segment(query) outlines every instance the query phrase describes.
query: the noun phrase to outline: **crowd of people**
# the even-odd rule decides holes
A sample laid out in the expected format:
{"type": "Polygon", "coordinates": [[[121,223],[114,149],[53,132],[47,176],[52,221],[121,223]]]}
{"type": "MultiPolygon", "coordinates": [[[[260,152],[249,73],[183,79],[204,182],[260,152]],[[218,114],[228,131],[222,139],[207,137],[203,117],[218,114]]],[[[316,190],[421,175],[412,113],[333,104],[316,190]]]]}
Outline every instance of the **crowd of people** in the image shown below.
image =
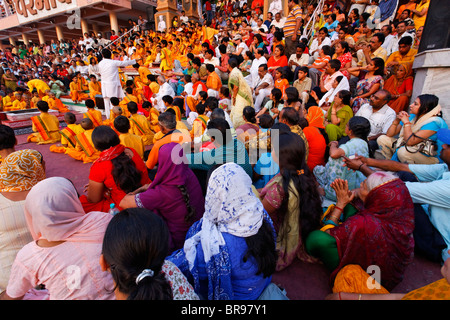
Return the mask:
{"type": "Polygon", "coordinates": [[[288,299],[289,294],[272,282],[273,274],[289,267],[296,259],[309,263],[321,263],[330,271],[330,299],[429,299],[429,286],[401,295],[388,294],[400,283],[416,252],[443,266],[440,284],[431,284],[436,299],[450,297],[448,266],[450,255],[449,185],[450,133],[436,95],[424,92],[412,99],[414,72],[412,66],[420,41],[430,0],[409,1],[400,7],[395,0],[309,1],[289,0],[286,17],[279,1],[272,1],[265,18],[262,1],[218,1],[213,8],[208,0],[201,21],[191,21],[183,12],[169,23],[158,23],[154,30],[140,20],[104,39],[101,34],[87,33],[77,41],[53,41],[49,44],[16,47],[2,52],[1,103],[3,110],[37,109],[39,114],[31,118],[33,131],[27,142],[49,145],[50,150],[92,164],[84,194],[79,195],[68,177],[45,178],[45,168],[51,165],[34,149],[14,150],[17,140],[11,127],[0,125],[0,193],[4,204],[1,242],[2,250],[0,288],[3,299],[141,299],[224,300],[288,299]],[[87,107],[81,121],[62,98],[87,107]],[[66,268],[78,269],[77,290],[67,284],[71,278],[66,268]],[[368,269],[377,265],[380,277],[372,279],[368,269]],[[368,288],[369,279],[380,284],[368,288]],[[61,124],[55,114],[65,114],[61,124]]]}

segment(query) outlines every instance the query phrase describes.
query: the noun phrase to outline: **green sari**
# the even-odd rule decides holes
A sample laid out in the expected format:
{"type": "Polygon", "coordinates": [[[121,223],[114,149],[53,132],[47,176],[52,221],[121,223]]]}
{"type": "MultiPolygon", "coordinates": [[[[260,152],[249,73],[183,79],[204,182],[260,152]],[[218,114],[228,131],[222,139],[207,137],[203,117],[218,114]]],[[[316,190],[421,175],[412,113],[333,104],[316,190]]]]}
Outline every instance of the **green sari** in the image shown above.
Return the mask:
{"type": "Polygon", "coordinates": [[[325,127],[325,131],[326,131],[328,135],[329,141],[336,141],[346,135],[345,128],[349,120],[353,117],[353,112],[349,105],[344,105],[341,109],[336,112],[336,116],[340,119],[339,125],[331,124],[331,113],[332,108],[334,101],[330,107],[327,114],[326,120],[330,123],[325,127]]]}

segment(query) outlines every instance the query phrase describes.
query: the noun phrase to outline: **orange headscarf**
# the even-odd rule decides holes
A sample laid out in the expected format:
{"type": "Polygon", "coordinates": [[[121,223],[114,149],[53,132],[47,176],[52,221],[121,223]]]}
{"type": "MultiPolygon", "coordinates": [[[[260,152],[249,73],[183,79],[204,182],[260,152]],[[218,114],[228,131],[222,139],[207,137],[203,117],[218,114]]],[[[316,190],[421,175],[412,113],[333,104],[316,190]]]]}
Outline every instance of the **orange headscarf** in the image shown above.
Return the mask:
{"type": "Polygon", "coordinates": [[[321,108],[317,106],[313,106],[308,109],[308,112],[306,118],[307,119],[310,126],[314,126],[315,127],[324,129],[324,114],[321,108]]]}

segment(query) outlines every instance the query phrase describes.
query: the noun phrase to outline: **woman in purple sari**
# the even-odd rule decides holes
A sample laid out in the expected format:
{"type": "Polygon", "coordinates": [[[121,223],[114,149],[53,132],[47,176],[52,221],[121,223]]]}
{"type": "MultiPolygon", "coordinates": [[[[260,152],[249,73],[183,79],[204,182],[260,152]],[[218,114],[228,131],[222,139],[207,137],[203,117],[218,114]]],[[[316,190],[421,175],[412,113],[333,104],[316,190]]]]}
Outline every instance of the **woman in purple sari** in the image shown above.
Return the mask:
{"type": "Polygon", "coordinates": [[[147,208],[163,218],[167,224],[170,232],[170,247],[172,251],[183,247],[186,234],[191,225],[202,217],[204,210],[204,199],[201,187],[194,173],[188,166],[182,149],[178,143],[170,143],[162,146],[159,151],[158,162],[159,163],[155,179],[150,183],[125,196],[120,205],[123,209],[135,207],[147,208]],[[176,159],[171,158],[173,153],[176,159]]]}

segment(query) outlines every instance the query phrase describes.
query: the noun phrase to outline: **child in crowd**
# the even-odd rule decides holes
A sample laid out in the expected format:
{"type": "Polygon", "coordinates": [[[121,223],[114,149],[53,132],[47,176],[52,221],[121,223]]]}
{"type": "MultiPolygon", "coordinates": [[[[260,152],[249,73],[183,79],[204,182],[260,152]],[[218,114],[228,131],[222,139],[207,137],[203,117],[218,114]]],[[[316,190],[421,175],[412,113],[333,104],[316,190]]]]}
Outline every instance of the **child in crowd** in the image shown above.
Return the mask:
{"type": "Polygon", "coordinates": [[[88,118],[93,122],[94,126],[95,127],[99,126],[103,124],[102,115],[101,111],[95,109],[95,104],[94,100],[90,99],[86,99],[85,104],[87,108],[87,113],[86,111],[83,115],[84,118],[88,118]]]}
{"type": "Polygon", "coordinates": [[[119,134],[118,134],[121,144],[126,147],[134,149],[139,155],[143,159],[144,156],[145,146],[143,139],[139,136],[129,132],[131,127],[129,119],[124,116],[120,115],[114,119],[114,127],[119,134]]]}

